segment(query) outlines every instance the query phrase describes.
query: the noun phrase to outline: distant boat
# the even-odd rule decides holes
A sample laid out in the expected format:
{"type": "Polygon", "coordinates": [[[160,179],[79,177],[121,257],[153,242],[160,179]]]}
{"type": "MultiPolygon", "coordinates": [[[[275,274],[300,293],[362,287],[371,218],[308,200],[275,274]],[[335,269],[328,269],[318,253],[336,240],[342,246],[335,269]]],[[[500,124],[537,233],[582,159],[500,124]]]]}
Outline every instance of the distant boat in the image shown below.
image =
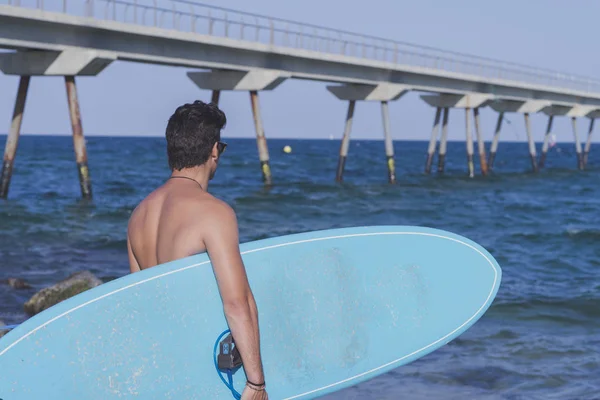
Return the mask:
{"type": "Polygon", "coordinates": [[[552,133],[550,142],[549,147],[551,148],[555,146],[556,144],[556,136],[557,135],[553,134],[552,133]]]}

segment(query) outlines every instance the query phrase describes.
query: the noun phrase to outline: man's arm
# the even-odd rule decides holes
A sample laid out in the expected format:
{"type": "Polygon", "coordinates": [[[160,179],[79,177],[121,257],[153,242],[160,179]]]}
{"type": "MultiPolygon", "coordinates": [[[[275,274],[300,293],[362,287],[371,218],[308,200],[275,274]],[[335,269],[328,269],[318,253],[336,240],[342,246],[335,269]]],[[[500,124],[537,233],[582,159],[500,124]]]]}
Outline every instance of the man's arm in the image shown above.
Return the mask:
{"type": "Polygon", "coordinates": [[[227,205],[219,202],[215,207],[215,212],[210,213],[211,217],[208,228],[204,227],[203,231],[205,232],[204,243],[211,261],[223,304],[225,314],[230,330],[241,356],[248,380],[257,384],[264,381],[264,376],[260,353],[260,342],[258,320],[258,313],[253,295],[248,282],[246,273],[239,249],[239,235],[237,221],[234,211],[227,205]]]}
{"type": "Polygon", "coordinates": [[[130,268],[130,272],[132,273],[140,271],[140,267],[133,253],[130,240],[129,238],[129,234],[127,234],[127,240],[128,256],[130,268]]]}

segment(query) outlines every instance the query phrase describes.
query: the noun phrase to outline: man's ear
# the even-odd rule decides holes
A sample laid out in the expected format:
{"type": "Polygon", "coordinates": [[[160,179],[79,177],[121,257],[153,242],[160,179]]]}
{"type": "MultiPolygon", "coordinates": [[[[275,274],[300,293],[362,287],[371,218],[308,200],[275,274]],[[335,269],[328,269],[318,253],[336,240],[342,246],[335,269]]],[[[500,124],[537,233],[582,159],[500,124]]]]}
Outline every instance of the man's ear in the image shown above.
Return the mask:
{"type": "Polygon", "coordinates": [[[214,144],[211,152],[211,157],[217,159],[219,155],[218,150],[218,142],[214,142],[216,143],[214,144]]]}

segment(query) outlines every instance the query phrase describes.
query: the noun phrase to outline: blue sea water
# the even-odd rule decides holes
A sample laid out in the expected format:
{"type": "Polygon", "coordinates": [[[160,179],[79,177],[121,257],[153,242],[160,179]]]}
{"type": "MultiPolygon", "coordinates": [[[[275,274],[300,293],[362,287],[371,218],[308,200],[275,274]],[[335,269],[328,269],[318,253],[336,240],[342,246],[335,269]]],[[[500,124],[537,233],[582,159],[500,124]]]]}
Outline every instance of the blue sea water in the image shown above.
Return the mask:
{"type": "MultiPolygon", "coordinates": [[[[420,360],[357,386],[323,397],[327,399],[589,399],[600,398],[600,158],[593,146],[587,170],[578,172],[574,146],[564,142],[550,149],[546,168],[537,174],[532,173],[526,143],[500,143],[494,173],[484,178],[478,173],[474,179],[467,178],[465,143],[449,142],[446,170],[442,176],[434,171],[429,177],[423,174],[427,143],[395,141],[397,184],[388,185],[383,141],[352,141],[343,183],[334,182],[339,142],[326,140],[269,140],[274,186],[268,190],[262,185],[255,141],[251,139],[232,139],[209,191],[231,204],[238,214],[242,242],[311,230],[363,225],[390,224],[427,226],[448,230],[475,240],[491,252],[503,269],[503,280],[496,299],[484,317],[459,338],[420,360]],[[292,154],[282,153],[283,145],[292,146],[292,154]]],[[[34,288],[18,290],[0,283],[0,319],[9,324],[24,321],[23,303],[38,290],[80,270],[89,270],[106,281],[128,273],[125,232],[130,213],[140,200],[168,177],[164,138],[90,137],[86,140],[94,200],[81,201],[71,137],[65,136],[25,136],[21,138],[8,200],[0,202],[0,280],[13,276],[27,280],[34,288]]]]}

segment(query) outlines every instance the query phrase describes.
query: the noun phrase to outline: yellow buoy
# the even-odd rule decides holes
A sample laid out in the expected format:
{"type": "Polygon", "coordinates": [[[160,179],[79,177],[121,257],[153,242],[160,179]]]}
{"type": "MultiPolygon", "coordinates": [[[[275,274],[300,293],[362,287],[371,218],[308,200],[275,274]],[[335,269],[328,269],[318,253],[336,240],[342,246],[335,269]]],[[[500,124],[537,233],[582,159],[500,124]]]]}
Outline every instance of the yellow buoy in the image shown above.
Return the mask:
{"type": "Polygon", "coordinates": [[[287,146],[284,146],[283,150],[284,152],[289,154],[290,152],[291,154],[292,149],[289,145],[285,145],[287,146]]]}

